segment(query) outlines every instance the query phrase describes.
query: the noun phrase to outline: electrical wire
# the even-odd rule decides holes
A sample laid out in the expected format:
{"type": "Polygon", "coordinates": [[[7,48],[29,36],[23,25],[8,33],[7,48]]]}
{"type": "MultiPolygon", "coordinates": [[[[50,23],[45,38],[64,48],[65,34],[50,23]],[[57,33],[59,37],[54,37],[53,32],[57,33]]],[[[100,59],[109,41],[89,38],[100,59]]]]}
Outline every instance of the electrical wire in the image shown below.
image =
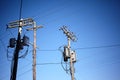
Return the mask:
{"type": "MultiPolygon", "coordinates": [[[[87,49],[91,49],[102,48],[117,47],[118,46],[113,45],[115,46],[111,45],[113,46],[103,46],[91,47],[78,48],[75,48],[75,50],[87,49]]],[[[60,63],[39,63],[36,65],[43,65],[56,64],[62,64],[60,63]]],[[[54,50],[49,49],[47,50],[37,50],[40,51],[58,51],[58,49],[52,49],[54,50]]],[[[29,72],[29,70],[23,73],[21,74],[26,74],[24,73],[29,72]]],[[[119,44],[119,46],[120,46],[120,45],[119,44]]]]}
{"type": "Polygon", "coordinates": [[[58,49],[42,49],[40,50],[40,49],[36,51],[58,51],[58,49]]]}
{"type": "MultiPolygon", "coordinates": [[[[19,58],[25,58],[28,53],[29,47],[28,45],[27,48],[27,49],[23,55],[19,56],[19,58]]],[[[14,56],[10,56],[9,53],[8,48],[10,47],[7,47],[7,60],[10,61],[12,61],[9,59],[13,57],[14,56]]]]}
{"type": "Polygon", "coordinates": [[[20,4],[20,9],[19,16],[19,20],[21,20],[22,12],[22,8],[23,4],[22,6],[23,1],[21,0],[19,1],[21,1],[20,4]]]}
{"type": "Polygon", "coordinates": [[[91,49],[102,48],[106,48],[115,47],[119,47],[120,45],[120,44],[115,44],[113,45],[107,45],[101,46],[89,47],[77,48],[73,49],[75,50],[86,49],[91,49]]]}
{"type": "Polygon", "coordinates": [[[2,27],[0,26],[0,38],[2,36],[2,37],[6,35],[4,33],[5,33],[5,30],[4,27],[2,27]],[[4,35],[3,34],[4,34],[4,35]]]}
{"type": "Polygon", "coordinates": [[[29,47],[30,46],[27,46],[27,50],[26,51],[23,55],[19,56],[19,58],[25,58],[28,53],[29,47]]]}
{"type": "Polygon", "coordinates": [[[3,43],[2,39],[0,39],[1,44],[2,44],[5,51],[6,53],[6,48],[4,42],[3,43]]]}
{"type": "MultiPolygon", "coordinates": [[[[66,16],[66,15],[62,15],[63,16],[58,16],[53,19],[48,21],[49,22],[42,23],[45,25],[50,23],[54,21],[58,21],[59,18],[59,21],[61,17],[62,18],[66,17],[66,16]]],[[[79,11],[79,9],[71,12],[72,13],[71,15],[67,15],[67,16],[69,16],[76,15],[74,14],[73,13],[76,13],[74,12],[79,11]]]]}
{"type": "Polygon", "coordinates": [[[10,57],[12,60],[13,56],[10,56],[9,53],[8,48],[10,47],[7,47],[7,54],[6,52],[7,59],[9,62],[10,60],[11,62],[10,57]]]}
{"type": "MultiPolygon", "coordinates": [[[[69,2],[70,6],[72,4],[69,0],[64,2],[63,1],[62,6],[60,4],[59,7],[55,7],[50,9],[48,9],[47,13],[45,15],[39,16],[38,14],[42,12],[37,12],[37,15],[35,15],[31,16],[35,19],[45,17],[51,15],[49,14],[60,13],[58,12],[66,8],[66,2],[68,4],[69,2]]],[[[38,10],[40,10],[39,8],[38,10]]]]}
{"type": "MultiPolygon", "coordinates": [[[[38,63],[35,65],[58,65],[62,63],[60,62],[57,62],[53,63],[38,63]]],[[[32,70],[32,68],[30,71],[30,69],[18,75],[18,77],[23,75],[32,70]]],[[[110,64],[116,64],[116,62],[113,63],[113,62],[110,64]]],[[[67,63],[63,63],[61,64],[65,64],[67,63]]],[[[120,61],[119,62],[120,64],[120,61]]],[[[117,61],[117,63],[118,63],[118,62],[117,61]]],[[[23,68],[24,68],[24,67],[23,66],[23,68]]]]}
{"type": "MultiPolygon", "coordinates": [[[[74,50],[79,50],[90,49],[94,49],[99,48],[97,49],[102,48],[107,48],[116,47],[120,47],[120,44],[116,44],[112,45],[108,45],[100,46],[91,47],[93,46],[89,47],[84,47],[78,48],[74,48],[74,50]]],[[[39,49],[36,51],[62,51],[60,48],[62,47],[58,48],[60,49],[39,49]]]]}
{"type": "Polygon", "coordinates": [[[59,62],[55,62],[57,63],[38,63],[35,65],[51,65],[62,64],[59,62]]]}
{"type": "Polygon", "coordinates": [[[10,30],[8,30],[11,36],[14,37],[15,37],[12,31],[10,30]]]}
{"type": "Polygon", "coordinates": [[[28,70],[20,74],[19,73],[17,77],[23,76],[25,74],[31,71],[32,71],[32,69],[28,69],[28,70]]]}
{"type": "Polygon", "coordinates": [[[63,56],[61,59],[61,65],[64,71],[68,74],[70,73],[68,73],[70,70],[70,66],[69,69],[67,65],[69,65],[69,63],[65,62],[63,64],[63,56]],[[62,65],[65,64],[65,67],[62,65]]]}

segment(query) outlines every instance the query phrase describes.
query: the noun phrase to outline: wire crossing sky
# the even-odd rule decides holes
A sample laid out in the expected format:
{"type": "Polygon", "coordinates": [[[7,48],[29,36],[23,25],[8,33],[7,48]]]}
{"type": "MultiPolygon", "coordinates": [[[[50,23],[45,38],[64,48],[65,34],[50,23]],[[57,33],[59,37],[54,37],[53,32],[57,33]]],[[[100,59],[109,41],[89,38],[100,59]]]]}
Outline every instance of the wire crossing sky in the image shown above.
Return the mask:
{"type": "MultiPolygon", "coordinates": [[[[37,75],[36,79],[39,80],[71,80],[71,79],[70,75],[65,72],[61,65],[62,58],[62,54],[60,50],[59,52],[59,47],[60,47],[64,48],[61,46],[67,45],[67,39],[65,35],[59,30],[63,25],[68,27],[70,31],[71,31],[75,34],[77,38],[77,42],[71,42],[71,49],[76,50],[77,57],[77,61],[74,66],[75,68],[75,76],[76,80],[119,80],[120,78],[120,43],[120,1],[118,0],[23,0],[21,16],[21,18],[25,19],[26,18],[32,18],[36,21],[37,25],[42,25],[44,28],[37,30],[37,60],[37,75]]],[[[0,55],[1,53],[0,60],[0,70],[1,74],[0,75],[0,80],[10,80],[11,61],[8,61],[7,56],[7,47],[9,44],[9,39],[12,38],[17,38],[18,28],[10,29],[6,29],[6,24],[7,24],[13,21],[19,20],[20,6],[20,0],[1,0],[0,3],[0,55]]],[[[26,58],[21,58],[19,59],[17,76],[17,80],[32,80],[32,54],[33,46],[31,45],[30,44],[28,54],[24,57],[26,58]]],[[[22,36],[27,35],[30,39],[30,43],[33,43],[33,31],[26,31],[27,28],[32,28],[32,26],[26,26],[28,27],[23,27],[22,36]]],[[[14,48],[13,49],[9,48],[8,51],[9,56],[13,56],[14,48]]],[[[24,49],[20,51],[19,56],[20,54],[20,56],[26,52],[27,48],[28,47],[24,47],[24,49]]],[[[11,60],[11,58],[8,59],[11,60]]]]}

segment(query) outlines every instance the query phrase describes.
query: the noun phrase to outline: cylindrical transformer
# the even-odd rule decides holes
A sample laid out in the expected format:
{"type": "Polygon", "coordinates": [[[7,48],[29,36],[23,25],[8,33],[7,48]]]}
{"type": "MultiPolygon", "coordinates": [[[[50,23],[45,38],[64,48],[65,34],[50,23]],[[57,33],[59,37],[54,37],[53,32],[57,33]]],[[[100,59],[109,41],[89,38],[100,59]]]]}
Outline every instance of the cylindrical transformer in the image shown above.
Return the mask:
{"type": "Polygon", "coordinates": [[[67,60],[68,62],[68,58],[70,58],[70,55],[69,50],[67,46],[64,46],[64,50],[63,55],[65,63],[67,60]]]}
{"type": "Polygon", "coordinates": [[[29,37],[28,37],[24,35],[23,38],[23,45],[25,46],[29,46],[29,37]]]}
{"type": "Polygon", "coordinates": [[[10,38],[9,43],[9,47],[14,48],[16,43],[16,39],[14,38],[10,38]]]}
{"type": "Polygon", "coordinates": [[[67,46],[64,46],[64,52],[66,57],[69,58],[70,56],[69,50],[67,46]]]}

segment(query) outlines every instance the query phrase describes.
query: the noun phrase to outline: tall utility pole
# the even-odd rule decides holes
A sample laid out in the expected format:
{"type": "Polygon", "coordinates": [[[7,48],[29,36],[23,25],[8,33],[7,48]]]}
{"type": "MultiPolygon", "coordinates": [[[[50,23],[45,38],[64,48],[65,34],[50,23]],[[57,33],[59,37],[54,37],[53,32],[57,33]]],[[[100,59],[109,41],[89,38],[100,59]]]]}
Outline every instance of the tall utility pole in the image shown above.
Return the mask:
{"type": "Polygon", "coordinates": [[[19,52],[22,48],[23,44],[22,46],[21,38],[22,28],[24,26],[32,25],[33,24],[33,20],[30,18],[26,18],[28,19],[23,19],[9,23],[7,26],[7,28],[14,28],[18,27],[18,36],[16,42],[16,47],[14,53],[14,55],[12,61],[11,71],[11,75],[10,80],[16,80],[17,70],[18,62],[19,52]]]}
{"type": "Polygon", "coordinates": [[[38,28],[42,28],[42,26],[36,26],[36,22],[34,22],[34,24],[33,28],[28,28],[27,31],[32,30],[33,30],[33,35],[34,39],[33,42],[33,80],[36,80],[36,31],[38,28]]]}
{"type": "Polygon", "coordinates": [[[18,31],[18,36],[16,46],[14,53],[14,56],[12,60],[13,66],[12,68],[10,80],[16,80],[17,70],[18,63],[18,59],[20,48],[21,40],[20,42],[21,38],[21,27],[20,25],[18,29],[19,33],[18,31]]]}
{"type": "Polygon", "coordinates": [[[68,50],[70,54],[70,67],[71,79],[74,80],[74,68],[73,64],[72,55],[70,52],[71,48],[70,50],[70,38],[68,36],[68,50]]]}
{"type": "Polygon", "coordinates": [[[64,26],[59,29],[61,30],[65,33],[63,34],[66,34],[68,42],[68,43],[67,47],[63,47],[66,49],[64,49],[65,51],[63,53],[64,57],[65,61],[64,59],[65,62],[69,60],[68,59],[70,59],[69,62],[70,60],[70,70],[71,76],[71,80],[75,80],[74,75],[74,65],[73,65],[75,61],[76,63],[76,53],[75,52],[71,50],[70,43],[71,39],[72,41],[76,41],[76,38],[74,34],[68,30],[66,26],[64,26]]]}

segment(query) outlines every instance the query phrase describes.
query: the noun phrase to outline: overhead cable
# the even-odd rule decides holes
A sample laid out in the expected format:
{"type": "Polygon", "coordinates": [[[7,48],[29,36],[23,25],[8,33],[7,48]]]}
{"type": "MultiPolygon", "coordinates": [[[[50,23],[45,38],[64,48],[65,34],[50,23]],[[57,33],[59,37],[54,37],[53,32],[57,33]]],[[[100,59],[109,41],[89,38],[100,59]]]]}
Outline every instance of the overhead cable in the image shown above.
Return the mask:
{"type": "MultiPolygon", "coordinates": [[[[74,48],[74,50],[78,50],[89,49],[104,48],[108,48],[115,47],[119,47],[120,45],[120,44],[115,44],[113,45],[107,45],[101,46],[97,46],[91,47],[93,46],[89,47],[84,47],[78,48],[74,48]]],[[[59,49],[39,49],[36,51],[59,51],[59,49]]]]}

